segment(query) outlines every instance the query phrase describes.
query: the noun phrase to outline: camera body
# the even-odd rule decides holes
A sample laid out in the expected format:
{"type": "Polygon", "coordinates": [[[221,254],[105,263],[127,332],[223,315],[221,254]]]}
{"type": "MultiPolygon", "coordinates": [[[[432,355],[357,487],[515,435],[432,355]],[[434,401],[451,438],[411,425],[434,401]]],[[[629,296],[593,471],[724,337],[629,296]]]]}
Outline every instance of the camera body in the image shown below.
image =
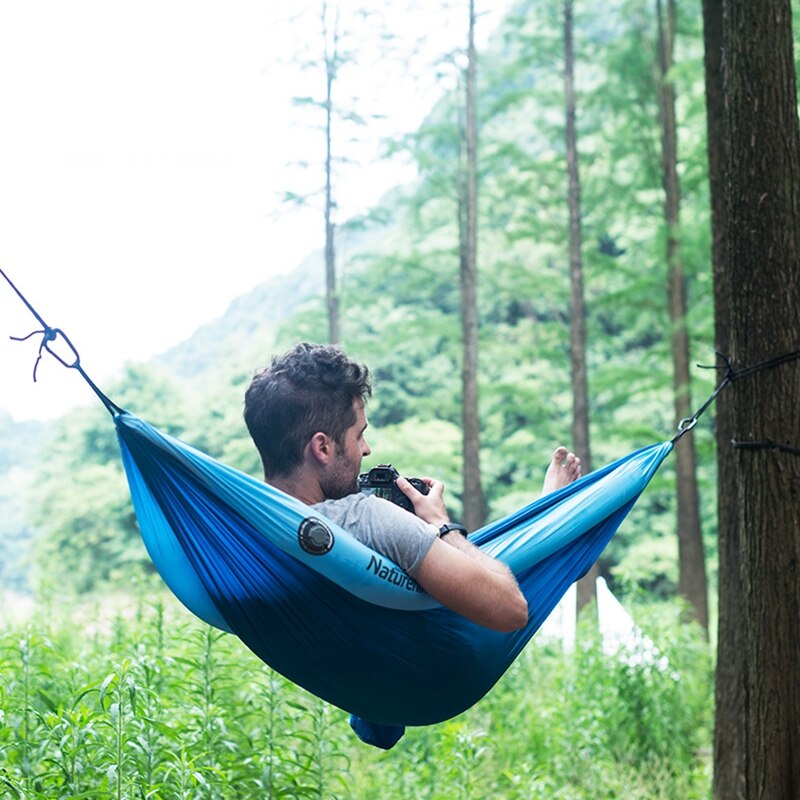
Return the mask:
{"type": "MultiPolygon", "coordinates": [[[[399,474],[391,464],[379,464],[368,472],[360,474],[358,480],[359,491],[365,494],[373,494],[389,501],[403,508],[411,513],[414,513],[413,505],[409,499],[395,484],[399,474]]],[[[414,488],[423,494],[428,494],[429,488],[427,484],[419,478],[407,478],[414,488]]]]}

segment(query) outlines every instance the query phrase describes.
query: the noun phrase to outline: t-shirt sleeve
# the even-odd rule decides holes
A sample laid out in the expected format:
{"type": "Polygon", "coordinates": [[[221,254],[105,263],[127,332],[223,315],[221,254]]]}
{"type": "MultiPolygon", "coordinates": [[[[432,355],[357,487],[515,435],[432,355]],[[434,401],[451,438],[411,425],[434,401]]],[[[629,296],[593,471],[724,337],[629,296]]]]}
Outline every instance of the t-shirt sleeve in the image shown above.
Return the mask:
{"type": "Polygon", "coordinates": [[[313,506],[322,514],[343,528],[360,541],[393,561],[415,579],[422,562],[438,535],[436,528],[387,500],[375,496],[358,493],[338,500],[328,500],[313,506]]]}

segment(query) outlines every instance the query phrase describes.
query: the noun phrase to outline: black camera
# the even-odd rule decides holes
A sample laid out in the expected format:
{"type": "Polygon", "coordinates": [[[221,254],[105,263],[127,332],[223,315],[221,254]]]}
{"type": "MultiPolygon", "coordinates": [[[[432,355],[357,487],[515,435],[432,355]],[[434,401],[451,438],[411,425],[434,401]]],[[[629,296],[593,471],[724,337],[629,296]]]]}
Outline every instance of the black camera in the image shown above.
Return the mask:
{"type": "MultiPolygon", "coordinates": [[[[365,494],[373,494],[384,499],[388,500],[414,514],[413,505],[409,499],[395,484],[399,474],[391,464],[379,464],[368,472],[360,474],[358,480],[358,486],[360,491],[365,494]]],[[[423,494],[428,494],[429,488],[427,484],[419,478],[407,478],[413,487],[423,494]]]]}

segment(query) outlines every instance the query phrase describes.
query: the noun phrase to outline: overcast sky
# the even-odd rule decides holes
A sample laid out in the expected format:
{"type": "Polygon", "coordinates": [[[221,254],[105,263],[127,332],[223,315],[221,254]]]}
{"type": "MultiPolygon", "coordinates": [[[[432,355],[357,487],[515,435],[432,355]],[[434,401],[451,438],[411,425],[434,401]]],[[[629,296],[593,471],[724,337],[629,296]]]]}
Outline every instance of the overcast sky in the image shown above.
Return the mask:
{"type": "MultiPolygon", "coordinates": [[[[63,328],[80,351],[84,368],[100,384],[114,376],[125,361],[146,359],[187,338],[199,325],[222,314],[232,300],[270,277],[287,271],[323,242],[318,211],[279,211],[282,194],[303,183],[289,162],[320,156],[322,137],[292,106],[291,97],[315,91],[314,71],[301,71],[290,57],[317,36],[317,2],[308,3],[309,11],[288,22],[284,13],[302,6],[273,1],[119,0],[0,0],[0,265],[51,326],[63,328]]],[[[393,184],[414,178],[408,165],[378,159],[377,141],[390,130],[401,131],[416,127],[438,93],[430,79],[434,57],[462,40],[466,0],[455,10],[427,2],[422,12],[397,14],[391,27],[410,41],[425,32],[426,47],[405,73],[387,64],[365,70],[355,93],[370,99],[360,111],[382,111],[388,119],[368,125],[358,154],[360,165],[340,184],[339,201],[344,214],[362,212],[393,184]]],[[[7,339],[34,331],[37,323],[0,277],[0,405],[18,420],[58,416],[77,403],[94,401],[79,376],[48,359],[40,366],[38,384],[30,380],[39,339],[20,344],[7,339]]],[[[479,20],[483,38],[497,21],[504,1],[479,20]]]]}

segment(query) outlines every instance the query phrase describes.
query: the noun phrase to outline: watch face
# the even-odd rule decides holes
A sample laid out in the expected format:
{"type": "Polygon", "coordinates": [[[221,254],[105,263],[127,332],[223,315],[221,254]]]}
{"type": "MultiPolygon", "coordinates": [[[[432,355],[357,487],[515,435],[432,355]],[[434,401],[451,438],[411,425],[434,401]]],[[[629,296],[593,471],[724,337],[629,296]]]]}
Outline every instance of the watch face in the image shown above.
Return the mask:
{"type": "Polygon", "coordinates": [[[334,537],[332,532],[325,523],[316,518],[306,518],[301,524],[298,531],[298,540],[301,547],[304,551],[312,555],[323,555],[327,553],[332,549],[334,542],[334,537]]]}

